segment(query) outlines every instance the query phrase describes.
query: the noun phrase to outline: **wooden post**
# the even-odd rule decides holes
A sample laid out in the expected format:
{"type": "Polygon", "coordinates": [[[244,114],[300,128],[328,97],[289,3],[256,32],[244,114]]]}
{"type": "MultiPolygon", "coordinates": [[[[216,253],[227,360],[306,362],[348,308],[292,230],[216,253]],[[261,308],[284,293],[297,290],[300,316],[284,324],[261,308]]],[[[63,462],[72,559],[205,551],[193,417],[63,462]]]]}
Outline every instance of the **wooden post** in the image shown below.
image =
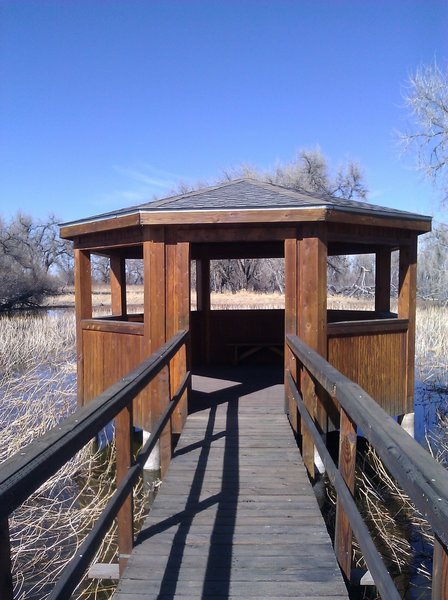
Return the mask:
{"type": "MultiPolygon", "coordinates": [[[[132,465],[133,458],[132,453],[132,425],[133,421],[132,414],[132,402],[131,405],[120,411],[115,420],[116,450],[116,479],[117,487],[125,477],[129,469],[132,465]]],[[[122,575],[133,547],[133,494],[131,492],[120,509],[117,516],[119,559],[119,573],[122,575]]]]}
{"type": "MultiPolygon", "coordinates": [[[[149,227],[145,229],[143,246],[144,268],[144,337],[145,355],[148,356],[163,345],[166,340],[166,272],[165,249],[165,232],[163,227],[149,227]]],[[[169,370],[166,366],[149,386],[149,406],[142,400],[142,421],[145,431],[151,431],[163,412],[169,399],[169,370]]],[[[166,470],[171,458],[171,426],[169,422],[161,435],[159,444],[160,454],[160,466],[162,473],[166,470]]]]}
{"type": "MultiPolygon", "coordinates": [[[[297,334],[298,306],[298,253],[297,248],[298,242],[296,238],[291,239],[286,239],[284,252],[285,256],[285,334],[297,334]]],[[[300,378],[296,359],[285,342],[284,356],[285,364],[285,411],[289,416],[291,426],[296,435],[300,432],[299,413],[295,402],[292,396],[288,391],[289,387],[287,384],[286,376],[288,371],[290,372],[299,390],[300,390],[300,378]]]]}
{"type": "MultiPolygon", "coordinates": [[[[323,224],[315,223],[302,225],[302,237],[298,245],[298,264],[299,268],[298,281],[298,293],[297,330],[299,337],[313,349],[323,356],[327,356],[326,316],[327,294],[327,257],[326,234],[323,224]]],[[[316,420],[324,433],[327,427],[327,413],[321,401],[318,404],[314,382],[307,372],[302,370],[301,387],[303,400],[312,418],[316,420]]],[[[314,462],[314,446],[311,436],[307,431],[302,430],[302,456],[311,480],[315,477],[314,462]]]]}
{"type": "Polygon", "coordinates": [[[90,252],[81,250],[75,248],[74,253],[74,265],[75,301],[76,327],[77,361],[77,390],[78,406],[84,405],[84,371],[83,348],[83,339],[82,320],[92,318],[92,298],[91,275],[91,259],[90,252]]]}
{"type": "MultiPolygon", "coordinates": [[[[339,455],[339,470],[344,480],[352,494],[354,495],[355,483],[356,449],[357,439],[356,426],[341,406],[340,413],[340,432],[339,455]]],[[[341,568],[348,580],[350,581],[351,574],[352,554],[352,541],[353,535],[349,520],[338,497],[336,511],[335,544],[335,552],[341,568]]]]}
{"type": "Polygon", "coordinates": [[[197,299],[197,310],[201,311],[202,333],[201,351],[203,360],[205,364],[210,364],[211,360],[210,337],[210,261],[208,257],[204,256],[201,259],[196,261],[197,299]]]}
{"type": "Polygon", "coordinates": [[[375,278],[375,311],[380,312],[390,312],[391,279],[391,251],[387,248],[383,248],[377,252],[376,255],[375,278]]]}
{"type": "MultiPolygon", "coordinates": [[[[183,329],[189,329],[190,309],[190,253],[189,242],[176,242],[176,232],[171,230],[166,248],[166,339],[169,339],[183,329]]],[[[169,378],[170,382],[170,393],[172,398],[187,370],[187,353],[185,345],[171,361],[169,378]]],[[[181,433],[187,417],[187,394],[186,391],[174,412],[171,420],[173,433],[181,433]]]]}
{"type": "Polygon", "coordinates": [[[433,565],[432,588],[432,600],[446,600],[448,597],[448,556],[447,549],[437,537],[435,537],[434,542],[433,565]]]}
{"type": "Polygon", "coordinates": [[[415,352],[415,330],[416,308],[416,281],[417,259],[417,236],[414,235],[409,245],[400,247],[399,262],[399,286],[398,309],[398,318],[409,320],[406,344],[406,366],[407,370],[406,385],[406,402],[407,404],[405,412],[413,412],[414,398],[414,374],[415,352]]]}
{"type": "Polygon", "coordinates": [[[127,312],[126,287],[126,282],[125,259],[119,256],[112,256],[110,260],[110,275],[111,297],[111,301],[112,315],[122,316],[126,316],[127,312]]]}
{"type": "Polygon", "coordinates": [[[12,572],[10,543],[8,518],[0,522],[0,598],[3,600],[13,600],[14,595],[13,590],[12,572]]]}

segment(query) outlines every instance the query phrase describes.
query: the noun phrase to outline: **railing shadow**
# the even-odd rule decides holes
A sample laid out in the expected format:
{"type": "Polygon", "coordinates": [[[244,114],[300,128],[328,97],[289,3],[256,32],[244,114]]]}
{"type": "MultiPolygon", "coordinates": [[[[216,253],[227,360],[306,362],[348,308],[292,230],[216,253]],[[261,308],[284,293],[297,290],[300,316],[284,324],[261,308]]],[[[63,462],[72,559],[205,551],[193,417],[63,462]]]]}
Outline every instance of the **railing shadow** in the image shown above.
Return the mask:
{"type": "Polygon", "coordinates": [[[189,493],[183,510],[141,532],[137,543],[173,527],[179,526],[173,538],[168,558],[157,597],[167,600],[171,600],[175,597],[186,553],[196,544],[188,540],[196,516],[207,509],[217,506],[208,541],[202,540],[201,549],[195,548],[194,552],[202,552],[202,560],[198,561],[198,569],[204,569],[202,594],[197,597],[206,598],[217,596],[224,598],[230,597],[233,545],[237,515],[237,506],[240,487],[239,461],[240,439],[238,412],[241,397],[279,383],[279,372],[274,370],[270,372],[265,370],[248,374],[241,371],[236,382],[235,370],[226,372],[219,370],[212,373],[208,369],[203,375],[229,380],[229,386],[208,392],[202,391],[193,391],[193,402],[196,410],[210,410],[203,440],[175,450],[173,458],[201,449],[189,493]],[[222,463],[221,484],[219,493],[201,499],[203,491],[207,468],[211,468],[212,472],[218,473],[210,461],[210,455],[214,443],[219,442],[224,438],[224,451],[222,463]],[[218,406],[227,403],[225,428],[221,429],[216,428],[218,406]]]}

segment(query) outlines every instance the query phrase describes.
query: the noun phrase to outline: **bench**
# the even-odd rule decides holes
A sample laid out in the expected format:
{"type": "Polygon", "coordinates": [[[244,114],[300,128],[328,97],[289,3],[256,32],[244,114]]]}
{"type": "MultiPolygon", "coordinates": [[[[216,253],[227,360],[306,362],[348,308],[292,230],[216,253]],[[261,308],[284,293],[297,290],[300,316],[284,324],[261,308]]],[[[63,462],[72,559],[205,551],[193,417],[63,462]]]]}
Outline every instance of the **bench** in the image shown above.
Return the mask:
{"type": "Polygon", "coordinates": [[[233,363],[236,367],[239,363],[239,362],[251,356],[264,349],[266,349],[279,356],[283,356],[284,347],[283,343],[271,342],[234,342],[226,344],[233,349],[233,363]]]}

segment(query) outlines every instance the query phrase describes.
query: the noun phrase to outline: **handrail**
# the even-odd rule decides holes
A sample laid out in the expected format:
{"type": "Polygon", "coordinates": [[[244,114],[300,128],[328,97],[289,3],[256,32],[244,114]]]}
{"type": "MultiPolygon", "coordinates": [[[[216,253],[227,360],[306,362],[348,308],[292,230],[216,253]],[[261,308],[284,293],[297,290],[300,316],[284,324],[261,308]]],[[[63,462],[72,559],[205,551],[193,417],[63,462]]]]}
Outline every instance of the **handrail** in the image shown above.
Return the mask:
{"type": "MultiPolygon", "coordinates": [[[[86,406],[78,409],[62,423],[31,443],[18,455],[12,457],[0,465],[0,524],[7,522],[8,516],[50,477],[71,458],[110,421],[131,405],[133,398],[165,367],[187,340],[188,331],[181,331],[132,371],[97,397],[86,406]]],[[[134,464],[128,470],[125,477],[120,481],[114,494],[107,505],[103,513],[83,543],[79,551],[51,594],[51,598],[67,598],[77,586],[100,544],[103,535],[128,497],[149,455],[155,446],[165,426],[184,393],[190,379],[190,373],[187,372],[156,425],[145,445],[141,450],[134,464]]],[[[10,579],[0,568],[0,584],[0,597],[12,598],[12,589],[10,579]]],[[[5,536],[0,536],[0,554],[4,553],[5,536]]]]}
{"type": "MultiPolygon", "coordinates": [[[[394,598],[388,578],[377,564],[376,558],[365,546],[364,534],[359,529],[354,504],[349,506],[347,498],[353,492],[347,484],[347,478],[341,476],[341,469],[354,472],[354,464],[349,466],[342,464],[348,460],[354,462],[355,452],[346,452],[347,441],[342,434],[342,419],[349,420],[349,429],[359,427],[366,438],[375,449],[386,467],[409,497],[416,507],[429,522],[436,536],[435,546],[442,545],[443,568],[438,564],[434,566],[433,578],[443,578],[443,585],[437,580],[436,585],[446,591],[448,587],[447,567],[448,525],[448,471],[426,451],[359,386],[342,374],[295,335],[286,335],[287,345],[300,364],[308,373],[330,396],[339,405],[341,414],[341,433],[339,471],[333,463],[310,413],[291,374],[287,375],[288,388],[298,407],[306,432],[311,435],[338,493],[338,499],[358,540],[381,595],[385,598],[394,598]]],[[[343,550],[351,556],[351,529],[349,547],[343,550]]],[[[339,560],[347,564],[347,557],[338,556],[339,560]]]]}

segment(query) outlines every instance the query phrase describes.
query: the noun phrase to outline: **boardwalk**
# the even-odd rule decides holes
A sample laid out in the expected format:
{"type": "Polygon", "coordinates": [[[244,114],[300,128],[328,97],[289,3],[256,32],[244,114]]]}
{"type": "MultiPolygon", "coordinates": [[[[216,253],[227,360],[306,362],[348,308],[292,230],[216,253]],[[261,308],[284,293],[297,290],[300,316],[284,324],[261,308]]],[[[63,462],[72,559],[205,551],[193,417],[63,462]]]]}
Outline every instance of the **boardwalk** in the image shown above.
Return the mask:
{"type": "Polygon", "coordinates": [[[273,600],[296,598],[343,600],[348,597],[320,512],[283,410],[283,386],[271,382],[267,371],[242,383],[241,373],[236,370],[221,380],[195,376],[195,412],[189,416],[168,472],[139,538],[114,600],[223,599],[269,598],[273,600]]]}

